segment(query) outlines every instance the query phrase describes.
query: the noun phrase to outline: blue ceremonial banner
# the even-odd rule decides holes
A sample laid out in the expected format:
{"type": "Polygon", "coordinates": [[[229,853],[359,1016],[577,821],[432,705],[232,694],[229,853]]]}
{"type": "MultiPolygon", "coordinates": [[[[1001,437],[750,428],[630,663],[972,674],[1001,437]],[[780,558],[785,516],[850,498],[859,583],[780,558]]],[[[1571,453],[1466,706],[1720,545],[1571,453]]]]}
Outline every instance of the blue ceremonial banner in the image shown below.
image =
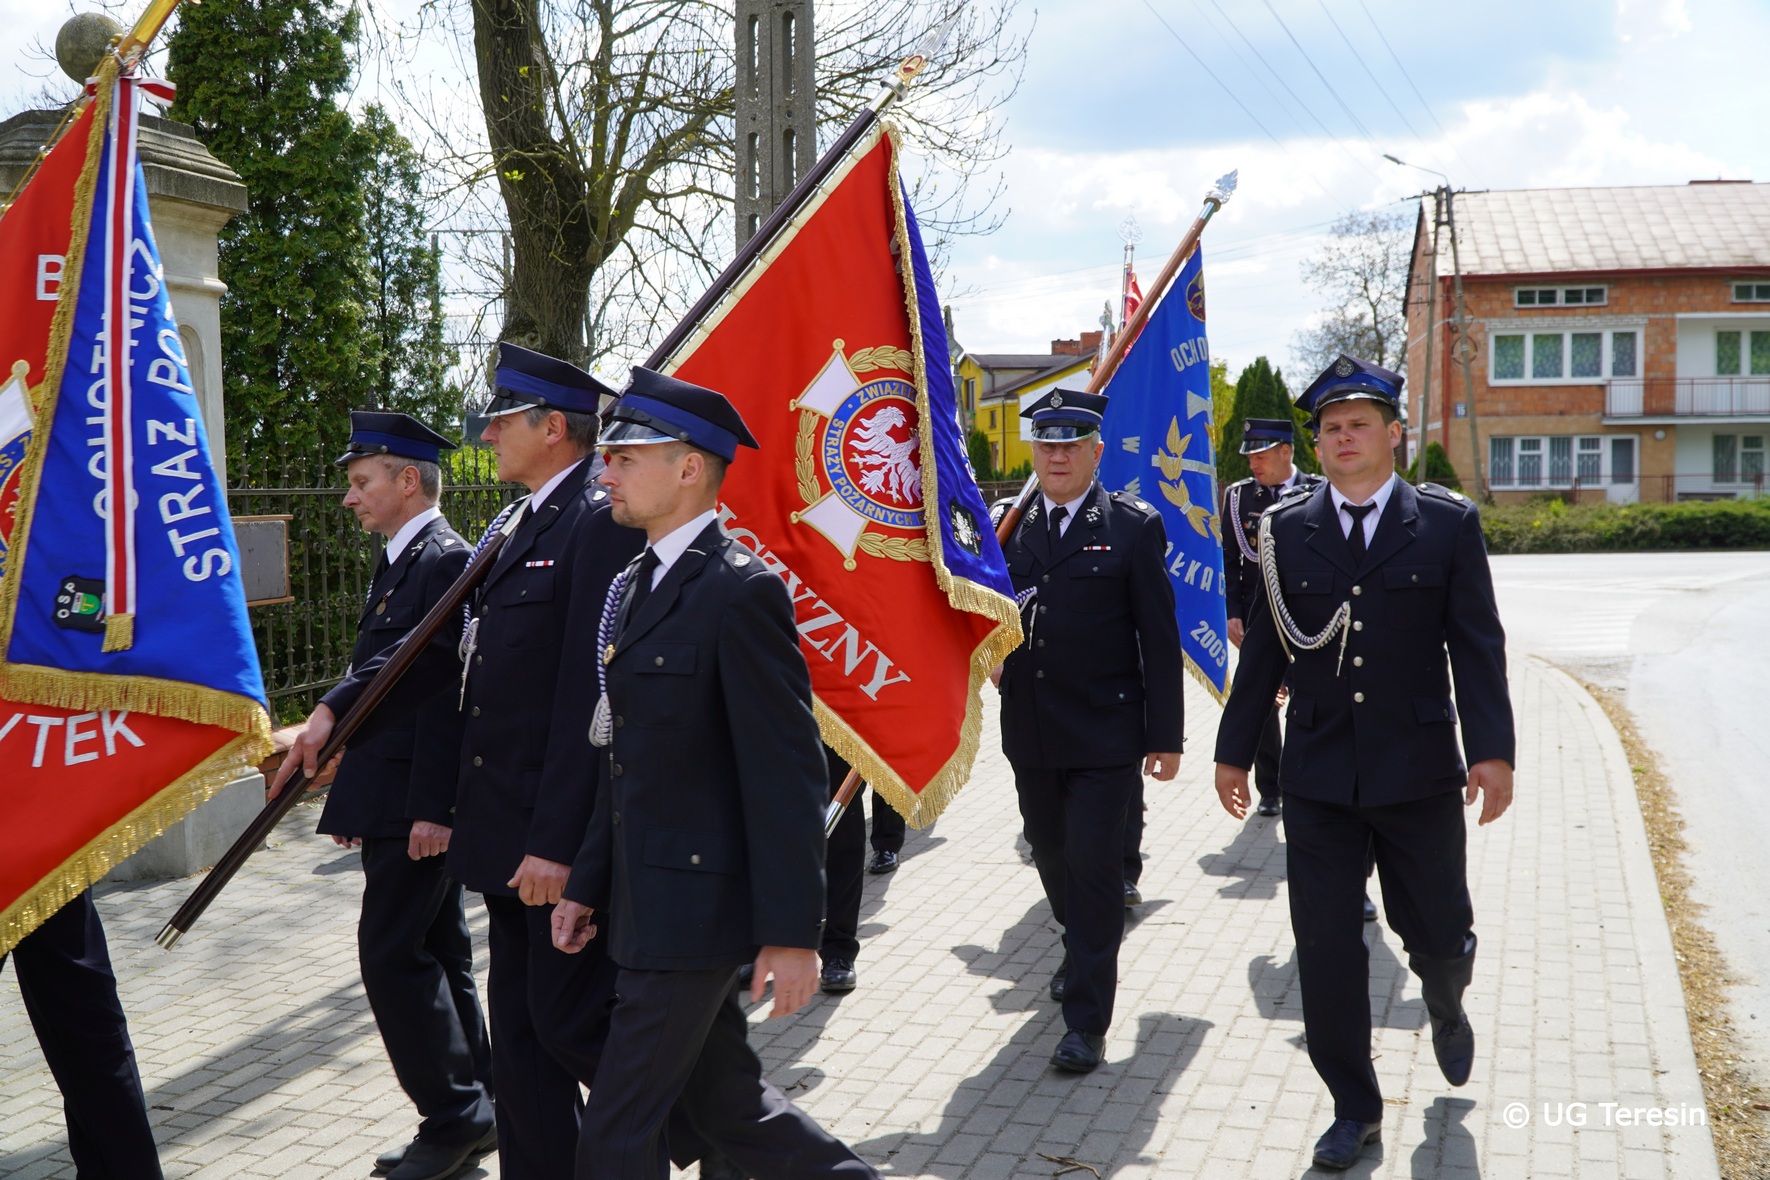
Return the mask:
{"type": "Polygon", "coordinates": [[[1150,503],[1163,515],[1168,541],[1167,568],[1174,588],[1183,649],[1188,668],[1221,703],[1227,695],[1228,677],[1222,536],[1217,510],[1216,457],[1211,435],[1212,409],[1201,248],[1194,251],[1170,290],[1165,294],[1104,391],[1110,400],[1101,432],[1105,446],[1099,477],[1106,489],[1131,493],[1150,503]]]}

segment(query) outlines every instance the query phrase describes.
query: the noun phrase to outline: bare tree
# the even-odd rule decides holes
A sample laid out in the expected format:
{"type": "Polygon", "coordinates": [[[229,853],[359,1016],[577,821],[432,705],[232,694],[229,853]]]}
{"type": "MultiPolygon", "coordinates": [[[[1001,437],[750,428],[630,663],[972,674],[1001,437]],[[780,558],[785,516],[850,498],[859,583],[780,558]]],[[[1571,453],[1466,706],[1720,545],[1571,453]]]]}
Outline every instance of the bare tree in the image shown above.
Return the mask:
{"type": "MultiPolygon", "coordinates": [[[[407,44],[438,32],[472,46],[482,123],[475,129],[447,89],[426,91],[421,83],[395,80],[432,161],[451,176],[449,228],[460,230],[456,263],[474,277],[485,301],[479,321],[502,320],[497,336],[591,364],[610,357],[630,357],[680,314],[730,256],[733,188],[734,12],[730,0],[434,0],[417,26],[399,31],[407,44]]],[[[998,110],[1019,84],[1027,34],[1015,18],[1015,0],[968,5],[945,49],[892,116],[905,137],[906,173],[929,246],[938,256],[952,235],[990,232],[1003,217],[999,165],[1007,150],[998,110]]],[[[837,0],[818,6],[819,135],[827,142],[872,98],[882,75],[961,0],[889,0],[882,6],[837,0]]]]}
{"type": "Polygon", "coordinates": [[[1302,265],[1302,276],[1306,284],[1330,300],[1320,320],[1293,335],[1292,352],[1297,371],[1311,376],[1325,368],[1341,351],[1398,371],[1406,364],[1404,297],[1413,244],[1414,217],[1400,211],[1351,212],[1335,222],[1321,251],[1302,265]]]}

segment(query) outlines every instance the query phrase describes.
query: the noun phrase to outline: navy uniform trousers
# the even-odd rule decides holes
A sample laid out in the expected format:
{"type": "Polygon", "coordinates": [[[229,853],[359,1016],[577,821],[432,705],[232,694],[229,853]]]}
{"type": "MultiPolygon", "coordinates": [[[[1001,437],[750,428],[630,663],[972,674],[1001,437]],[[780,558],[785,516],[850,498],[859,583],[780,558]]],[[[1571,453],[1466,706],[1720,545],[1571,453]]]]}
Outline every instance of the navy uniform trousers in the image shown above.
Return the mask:
{"type": "Polygon", "coordinates": [[[473,971],[471,940],[465,916],[463,887],[448,874],[442,856],[411,860],[406,837],[363,837],[360,853],[365,879],[358,943],[363,985],[399,1083],[423,1116],[417,1135],[428,1142],[452,1143],[476,1140],[493,1123],[491,1050],[473,971]]]}
{"type": "Polygon", "coordinates": [[[1476,939],[1465,869],[1466,834],[1461,793],[1452,791],[1405,803],[1370,807],[1332,803],[1289,794],[1284,803],[1288,887],[1308,1050],[1312,1063],[1335,1098],[1335,1117],[1381,1122],[1384,1106],[1370,1052],[1372,1029],[1363,907],[1371,855],[1379,869],[1385,915],[1409,954],[1409,967],[1419,976],[1428,1012],[1442,1020],[1456,1019],[1472,975],[1476,939]]]}
{"type": "Polygon", "coordinates": [[[1125,920],[1123,861],[1128,809],[1133,797],[1141,798],[1141,763],[1107,767],[1066,769],[1013,766],[1025,834],[1054,917],[1064,931],[1063,940],[1069,963],[1062,1006],[1066,1026],[1073,1031],[1105,1035],[1111,1023],[1117,982],[1117,957],[1125,920]]]}
{"type": "MultiPolygon", "coordinates": [[[[852,963],[858,958],[860,946],[858,932],[860,910],[864,892],[865,850],[869,842],[865,812],[857,794],[854,804],[847,808],[828,839],[826,853],[826,923],[820,953],[825,960],[840,959],[852,963]]],[[[871,846],[875,852],[901,852],[907,827],[904,820],[883,798],[873,791],[871,846]]],[[[834,750],[824,747],[832,800],[851,768],[834,750]]]]}
{"type": "Polygon", "coordinates": [[[25,1007],[45,1058],[63,1096],[70,1148],[78,1180],[159,1180],[162,1176],[136,1061],[98,913],[88,890],[76,897],[15,946],[11,956],[25,1007]]]}

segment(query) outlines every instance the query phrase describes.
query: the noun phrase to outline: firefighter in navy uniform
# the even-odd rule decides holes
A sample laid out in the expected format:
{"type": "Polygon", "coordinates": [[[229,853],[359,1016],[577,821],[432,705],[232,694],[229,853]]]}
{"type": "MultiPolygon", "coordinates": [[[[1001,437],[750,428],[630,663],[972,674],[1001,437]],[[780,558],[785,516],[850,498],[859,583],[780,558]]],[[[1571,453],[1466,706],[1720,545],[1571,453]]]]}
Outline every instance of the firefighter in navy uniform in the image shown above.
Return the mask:
{"type": "Polygon", "coordinates": [[[1026,642],[1006,659],[999,674],[1003,746],[1014,772],[1026,837],[1054,916],[1064,930],[1065,959],[1051,985],[1051,995],[1062,1003],[1067,1031],[1051,1059],[1058,1069],[1085,1073],[1100,1065],[1116,993],[1118,949],[1124,930],[1126,815],[1146,773],[1170,781],[1178,771],[1183,738],[1182,657],[1173,590],[1164,568],[1166,537],[1160,514],[1132,495],[1106,492],[1094,479],[1103,447],[1099,435],[1106,397],[1061,387],[1022,412],[1032,419],[1034,466],[1042,489],[1004,548],[1016,594],[1022,598],[1026,642]]]}
{"type": "MultiPolygon", "coordinates": [[[[1224,525],[1224,586],[1227,610],[1227,636],[1238,649],[1242,645],[1250,603],[1260,589],[1257,554],[1259,516],[1293,489],[1314,487],[1321,477],[1299,471],[1294,464],[1295,425],[1291,419],[1248,418],[1240,447],[1253,472],[1249,477],[1233,482],[1223,490],[1220,518],[1224,525]]],[[[1280,807],[1279,764],[1282,741],[1277,708],[1275,704],[1263,730],[1253,772],[1259,798],[1256,810],[1262,816],[1277,816],[1280,807]]]]}
{"type": "MultiPolygon", "coordinates": [[[[488,1152],[496,1144],[489,1042],[475,982],[462,886],[448,874],[443,859],[451,837],[461,735],[457,702],[439,696],[393,726],[353,744],[340,765],[317,829],[341,844],[360,847],[365,882],[357,938],[364,987],[397,1078],[423,1118],[414,1143],[435,1145],[443,1159],[453,1158],[461,1146],[488,1152]]],[[[338,461],[350,484],[344,500],[365,528],[387,539],[361,612],[352,663],[358,667],[399,641],[446,592],[466,566],[471,549],[449,525],[437,505],[441,489],[440,455],[455,444],[404,413],[353,411],[350,446],[338,461]]],[[[399,1179],[429,1171],[419,1154],[404,1168],[408,1147],[378,1157],[377,1168],[399,1179]]]]}
{"type": "Polygon", "coordinates": [[[1248,808],[1248,775],[1274,694],[1289,674],[1288,730],[1282,758],[1288,884],[1308,1052],[1335,1100],[1335,1121],[1315,1145],[1315,1163],[1330,1170],[1350,1167],[1365,1144],[1380,1138],[1383,1103],[1372,1061],[1368,961],[1359,902],[1373,848],[1388,915],[1419,977],[1439,1067],[1452,1086],[1468,1081],[1476,1045],[1461,999],[1472,977],[1476,941],[1465,864],[1464,806],[1483,796],[1482,824],[1499,818],[1511,802],[1515,740],[1501,628],[1477,510],[1459,494],[1428,484],[1414,489],[1393,471],[1402,377],[1377,366],[1342,355],[1304,393],[1298,403],[1312,413],[1326,484],[1286,498],[1261,520],[1262,596],[1252,600],[1236,683],[1218,732],[1216,786],[1226,810],[1241,819],[1248,808]]]}
{"type": "MultiPolygon", "coordinates": [[[[462,713],[463,730],[448,869],[463,885],[484,895],[489,921],[489,999],[500,1173],[511,1180],[560,1180],[571,1175],[581,1109],[580,1080],[593,1076],[614,979],[602,954],[565,956],[552,947],[550,919],[589,821],[597,775],[585,743],[596,698],[583,679],[596,662],[595,627],[608,584],[642,547],[644,535],[613,522],[606,492],[591,479],[600,399],[614,392],[568,362],[505,343],[498,345],[496,391],[483,437],[497,454],[499,479],[524,484],[532,494],[510,510],[514,528],[477,592],[467,629],[444,629],[368,721],[372,731],[440,694],[462,713]]],[[[296,750],[310,765],[332,727],[385,661],[385,653],[359,667],[323,699],[296,750]]]]}

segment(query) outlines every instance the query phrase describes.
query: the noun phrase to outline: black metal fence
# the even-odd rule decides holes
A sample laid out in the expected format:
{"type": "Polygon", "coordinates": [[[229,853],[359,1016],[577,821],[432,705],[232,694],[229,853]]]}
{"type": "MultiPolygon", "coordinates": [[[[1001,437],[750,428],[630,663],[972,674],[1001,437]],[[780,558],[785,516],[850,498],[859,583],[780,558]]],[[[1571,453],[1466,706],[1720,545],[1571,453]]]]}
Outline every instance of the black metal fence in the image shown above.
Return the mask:
{"type": "MultiPolygon", "coordinates": [[[[381,542],[363,531],[352,513],[341,505],[345,482],[340,468],[293,463],[275,455],[234,460],[230,465],[229,509],[234,516],[288,514],[289,601],[251,608],[250,617],[274,722],[283,725],[305,717],[322,694],[342,677],[349,663],[358,618],[381,542]]],[[[523,491],[509,484],[445,485],[441,506],[451,525],[472,544],[500,510],[523,491]]]]}

